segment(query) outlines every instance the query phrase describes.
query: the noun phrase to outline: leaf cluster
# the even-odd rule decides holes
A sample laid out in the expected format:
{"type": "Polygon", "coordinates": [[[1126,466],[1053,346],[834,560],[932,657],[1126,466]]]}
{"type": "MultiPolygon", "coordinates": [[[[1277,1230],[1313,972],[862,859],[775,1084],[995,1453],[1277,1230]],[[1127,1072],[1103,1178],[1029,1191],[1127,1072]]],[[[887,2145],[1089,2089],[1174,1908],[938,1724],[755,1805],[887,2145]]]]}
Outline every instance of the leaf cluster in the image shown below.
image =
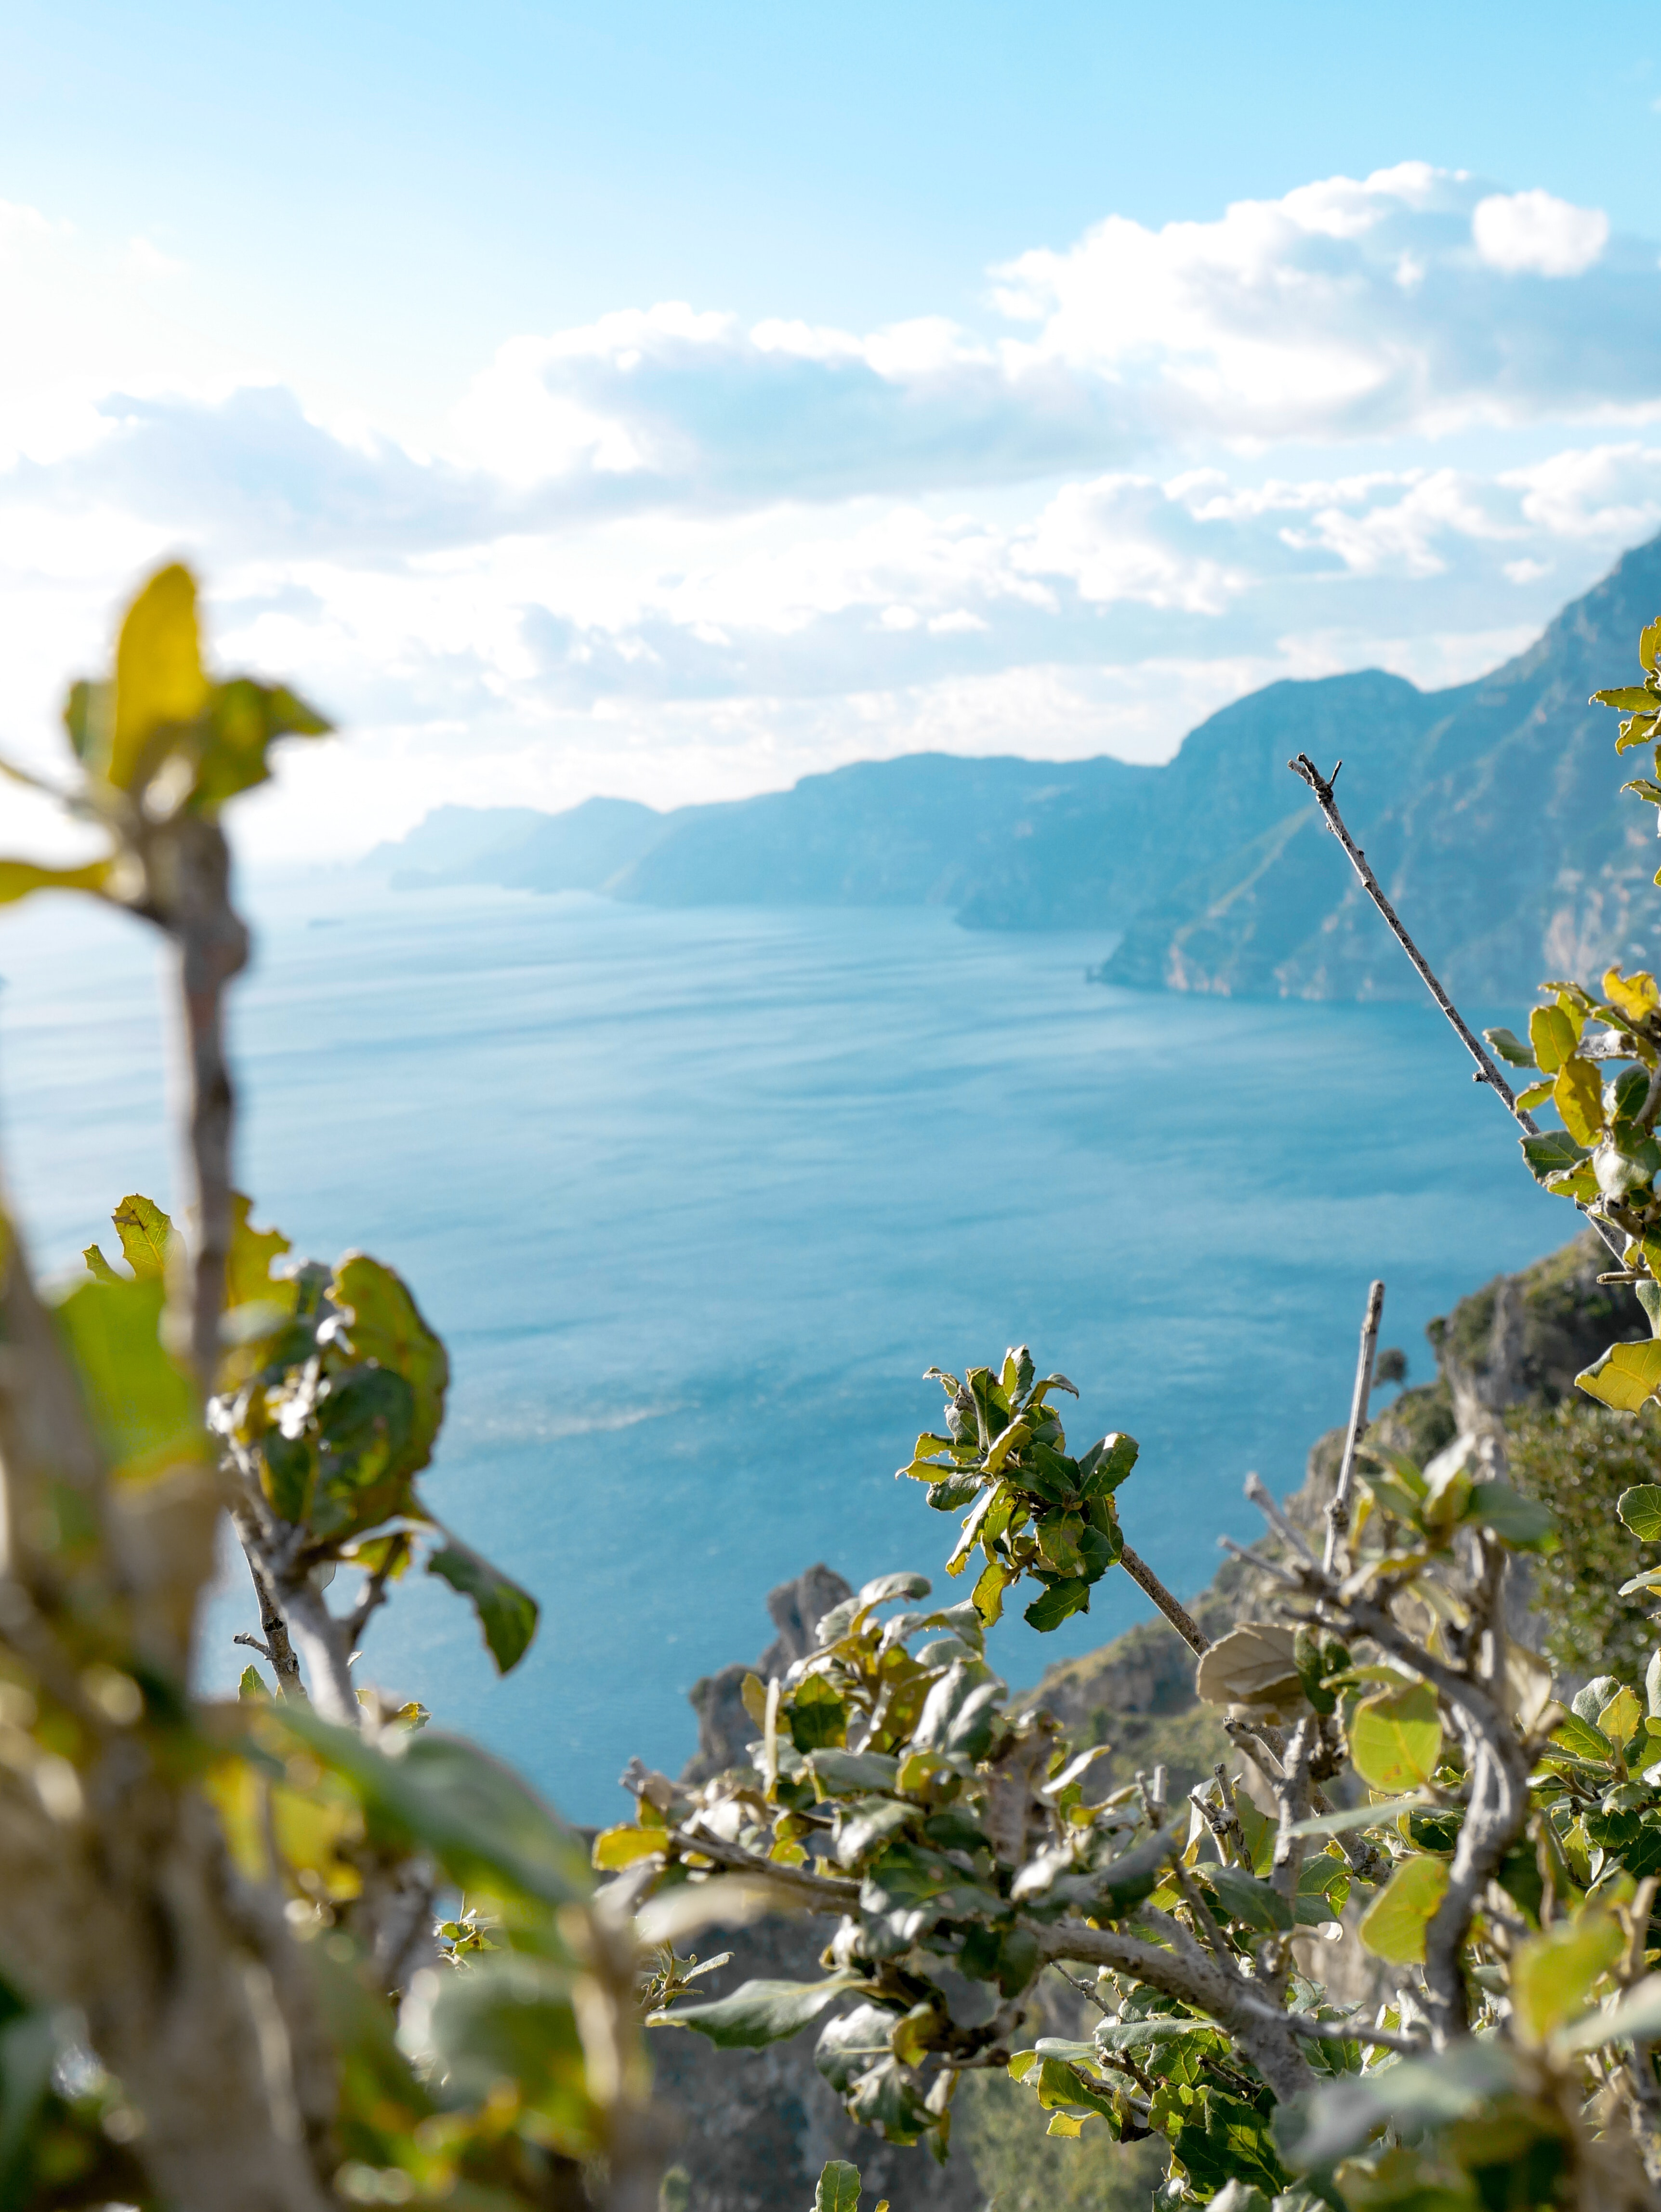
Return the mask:
{"type": "Polygon", "coordinates": [[[988,1627],[1001,1617],[1005,1591],[1027,1576],[1042,1584],[1040,1594],[1025,1610],[1029,1625],[1046,1632],[1088,1606],[1091,1589],[1120,1557],[1123,1545],[1114,1495],[1136,1464],[1136,1440],[1119,1432],[1105,1436],[1077,1459],[1068,1456],[1060,1418],[1047,1401],[1056,1390],[1078,1395],[1075,1386],[1059,1373],[1038,1378],[1031,1353],[1024,1345],[1008,1351],[1001,1369],[971,1368],[962,1379],[933,1368],[946,1393],[945,1434],[922,1433],[900,1475],[928,1482],[929,1505],[946,1512],[969,1504],[958,1543],[946,1563],[948,1575],[961,1575],[978,1549],[983,1561],[973,1589],[973,1604],[988,1627]]]}

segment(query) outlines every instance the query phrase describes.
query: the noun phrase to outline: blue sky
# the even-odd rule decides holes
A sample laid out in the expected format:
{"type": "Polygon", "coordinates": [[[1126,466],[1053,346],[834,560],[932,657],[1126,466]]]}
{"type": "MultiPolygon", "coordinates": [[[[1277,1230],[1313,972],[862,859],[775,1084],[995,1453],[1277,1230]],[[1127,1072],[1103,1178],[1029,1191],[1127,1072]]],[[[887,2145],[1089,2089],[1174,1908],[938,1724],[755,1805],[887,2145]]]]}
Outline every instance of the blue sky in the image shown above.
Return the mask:
{"type": "Polygon", "coordinates": [[[113,600],[149,561],[182,550],[204,571],[225,659],[294,676],[351,726],[250,809],[249,835],[271,854],[362,847],[444,799],[561,805],[599,789],[668,803],[772,787],[837,761],[917,748],[1160,757],[1209,708],[1272,677],[1380,662],[1428,684],[1477,673],[1661,521],[1661,36],[1652,9],[1446,8],[713,7],[21,5],[10,0],[0,83],[0,642],[11,672],[0,738],[40,759],[62,678],[100,653],[113,600]]]}

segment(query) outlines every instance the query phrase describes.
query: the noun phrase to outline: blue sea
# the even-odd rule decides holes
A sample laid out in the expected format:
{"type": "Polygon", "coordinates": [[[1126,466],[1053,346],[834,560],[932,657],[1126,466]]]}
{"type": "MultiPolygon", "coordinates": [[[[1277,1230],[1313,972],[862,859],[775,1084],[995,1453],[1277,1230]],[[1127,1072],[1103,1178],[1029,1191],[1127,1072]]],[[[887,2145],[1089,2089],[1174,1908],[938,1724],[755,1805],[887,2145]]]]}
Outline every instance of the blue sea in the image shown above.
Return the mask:
{"type": "MultiPolygon", "coordinates": [[[[672,1771],[695,1744],[688,1686],[770,1640],[765,1591],[821,1559],[855,1582],[899,1566],[937,1571],[953,1527],[893,1473],[941,1402],[923,1370],[996,1361],[1016,1341],[1079,1384],[1074,1444],[1127,1428],[1143,1449],[1121,1501],[1130,1540],[1184,1593],[1210,1577],[1219,1532],[1250,1533],[1245,1473],[1293,1487],[1314,1436],[1344,1418],[1366,1283],[1386,1279],[1385,1335],[1428,1377],[1423,1325],[1463,1293],[1570,1236],[1573,1213],[1533,1190],[1503,1115],[1430,1008],[1268,1004],[1122,993],[1086,981],[1100,938],[969,933],[937,910],[677,911],[474,889],[396,895],[345,872],[251,887],[259,954],[234,1004],[242,1182],[301,1251],[326,1259],[358,1246],[399,1267],[450,1347],[455,1380],[429,1494],[435,1510],[538,1595],[541,1632],[519,1670],[498,1682],[463,1601],[415,1576],[371,1630],[363,1673],[505,1751],[573,1818],[617,1817],[616,1776],[631,1753],[672,1771]]],[[[128,1190],[173,1198],[163,956],[142,927],[54,898],[0,916],[0,1137],[9,1186],[42,1269],[66,1271],[128,1190]]],[[[1016,1685],[1145,1615],[1140,1592],[1111,1574],[1087,1615],[1042,1639],[1017,1620],[996,1632],[994,1656],[1016,1685]]],[[[234,1629],[256,1624],[234,1560],[204,1632],[204,1678],[234,1680],[234,1629]]]]}

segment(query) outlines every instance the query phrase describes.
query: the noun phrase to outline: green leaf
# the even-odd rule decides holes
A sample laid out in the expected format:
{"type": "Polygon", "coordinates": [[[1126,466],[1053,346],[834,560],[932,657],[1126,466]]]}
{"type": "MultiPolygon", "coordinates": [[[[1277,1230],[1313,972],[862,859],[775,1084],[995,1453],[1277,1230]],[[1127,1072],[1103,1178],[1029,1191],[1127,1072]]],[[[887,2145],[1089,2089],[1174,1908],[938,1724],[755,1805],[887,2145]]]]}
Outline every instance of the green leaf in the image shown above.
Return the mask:
{"type": "Polygon", "coordinates": [[[144,1481],[182,1464],[205,1462],[211,1455],[191,1380],[163,1348],[160,1334],[165,1290],[158,1274],[143,1279],[88,1280],[70,1292],[56,1307],[56,1323],[76,1371],[91,1424],[113,1478],[119,1481],[144,1481]]]}
{"type": "Polygon", "coordinates": [[[832,1747],[811,1751],[805,1760],[808,1771],[822,1795],[855,1796],[873,1792],[891,1793],[897,1789],[900,1762],[897,1755],[868,1752],[853,1753],[832,1747]]]}
{"type": "Polygon", "coordinates": [[[443,1343],[426,1324],[406,1286],[396,1273],[362,1254],[351,1253],[338,1263],[330,1288],[330,1297],[341,1310],[353,1353],[359,1361],[373,1363],[403,1377],[411,1388],[413,1416],[401,1471],[407,1478],[427,1465],[442,1419],[449,1371],[443,1343]]]}
{"type": "Polygon", "coordinates": [[[1640,713],[1653,710],[1661,705],[1661,696],[1645,686],[1622,686],[1598,691],[1592,695],[1589,703],[1597,703],[1625,714],[1640,713]]]}
{"type": "Polygon", "coordinates": [[[1041,1632],[1050,1632],[1075,1613],[1088,1611],[1091,1583],[1084,1577],[1056,1577],[1025,1609],[1024,1616],[1030,1626],[1041,1632]]]}
{"type": "Polygon", "coordinates": [[[1592,1722],[1571,1713],[1566,1715],[1561,1723],[1552,1731],[1551,1742],[1571,1755],[1598,1763],[1610,1763],[1614,1757],[1614,1747],[1592,1722]]]}
{"type": "Polygon", "coordinates": [[[1639,653],[1640,665],[1652,673],[1656,672],[1661,656],[1661,617],[1644,627],[1640,633],[1639,653]]]}
{"type": "Polygon", "coordinates": [[[459,1887],[497,1894],[505,1889],[555,1906],[586,1898],[593,1887],[582,1839],[544,1804],[514,1771],[464,1739],[430,1730],[395,1737],[381,1750],[355,1732],[327,1723],[308,1708],[283,1706],[283,1722],[321,1761],[352,1785],[371,1821],[432,1850],[459,1887]]]}
{"type": "Polygon", "coordinates": [[[124,1255],[136,1279],[165,1277],[167,1248],[173,1233],[170,1219],[153,1201],[141,1194],[132,1194],[125,1198],[113,1212],[112,1220],[119,1236],[124,1255]]]}
{"type": "Polygon", "coordinates": [[[1120,1432],[1112,1432],[1088,1450],[1079,1462],[1086,1498],[1115,1493],[1132,1471],[1140,1455],[1137,1439],[1120,1432]]]}
{"type": "Polygon", "coordinates": [[[500,1674],[509,1672],[523,1656],[534,1635],[538,1618],[538,1604],[530,1594],[501,1573],[490,1562],[447,1532],[445,1545],[428,1557],[427,1570],[472,1600],[486,1643],[500,1674]]]}
{"type": "Polygon", "coordinates": [[[306,1521],[310,1507],[317,1471],[317,1453],[312,1439],[305,1435],[290,1438],[278,1428],[271,1428],[259,1439],[263,1466],[261,1483],[265,1496],[277,1516],[295,1527],[306,1521]]]}
{"type": "Polygon", "coordinates": [[[861,2189],[860,2169],[846,2160],[830,2160],[823,2167],[816,2187],[813,2212],[856,2212],[861,2189]]]}
{"type": "Polygon", "coordinates": [[[796,1749],[804,1753],[840,1746],[845,1741],[849,1716],[848,1706],[831,1684],[821,1674],[810,1674],[791,1692],[787,1713],[788,1730],[796,1749]]]}
{"type": "Polygon", "coordinates": [[[856,1594],[855,1607],[862,1610],[899,1600],[916,1601],[928,1597],[931,1594],[932,1584],[927,1577],[916,1572],[903,1571],[883,1575],[867,1583],[856,1594]]]}
{"type": "Polygon", "coordinates": [[[318,1413],[318,1484],[308,1514],[315,1534],[337,1540],[367,1530],[406,1506],[415,1415],[415,1395],[405,1376],[385,1367],[366,1366],[326,1379],[318,1413]]]}
{"type": "Polygon", "coordinates": [[[1545,1547],[1556,1533],[1551,1511],[1536,1501],[1526,1498],[1506,1483],[1495,1480],[1475,1483],[1463,1517],[1488,1528],[1513,1549],[1532,1549],[1545,1547]]]}
{"type": "Polygon", "coordinates": [[[320,736],[331,731],[331,724],[285,686],[269,686],[240,677],[213,687],[192,793],[192,802],[198,811],[211,814],[233,797],[270,779],[269,747],[277,739],[289,735],[320,736]]]}
{"type": "Polygon", "coordinates": [[[582,2040],[573,2006],[574,1976],[569,1966],[547,1958],[503,1949],[477,1954],[463,1971],[437,1975],[419,2055],[442,2104],[476,2108],[484,2104],[502,2081],[512,2081],[522,2108],[544,2118],[575,2149],[587,2143],[598,2151],[602,2122],[585,2080],[582,2040]]]}
{"type": "Polygon", "coordinates": [[[1006,1692],[1006,1685],[979,1660],[958,1660],[930,1688],[912,1735],[914,1747],[977,1761],[989,1749],[996,1719],[998,1701],[1006,1692]]]}
{"type": "Polygon", "coordinates": [[[1238,1867],[1208,1863],[1196,1870],[1223,1906],[1226,1916],[1263,1934],[1289,1929],[1294,1923],[1294,1910],[1290,1901],[1279,1895],[1268,1882],[1259,1881],[1238,1867]]]}
{"type": "Polygon", "coordinates": [[[1427,1684],[1418,1683],[1369,1698],[1356,1710],[1349,1726],[1351,1760],[1357,1772],[1373,1787],[1393,1796],[1421,1787],[1429,1781],[1440,1757],[1443,1733],[1435,1693],[1427,1684]]]}
{"type": "Polygon", "coordinates": [[[681,2027],[696,2030],[720,2048],[759,2048],[796,2034],[861,1980],[861,1976],[846,1972],[823,1982],[802,1983],[778,1980],[751,1980],[723,1998],[653,2015],[650,2025],[681,2027]]]}
{"type": "Polygon", "coordinates": [[[1626,1941],[1612,1914],[1591,1906],[1572,1921],[1561,1922],[1518,1946],[1512,1960],[1509,1990],[1513,2018],[1520,2041],[1539,2046],[1552,2031],[1579,2014],[1595,1984],[1621,1954],[1626,1941]]]}
{"type": "Polygon", "coordinates": [[[1635,1536],[1646,1542],[1661,1540],[1661,1485],[1646,1484],[1634,1486],[1622,1492],[1617,1502],[1617,1511],[1622,1522],[1635,1536]]]}
{"type": "Polygon", "coordinates": [[[101,891],[108,879],[114,864],[110,860],[100,860],[76,867],[51,867],[16,860],[0,860],[0,904],[13,902],[39,890],[101,891]]]}
{"type": "Polygon", "coordinates": [[[1433,1801],[1421,1792],[1415,1793],[1310,1817],[1293,1824],[1289,1832],[1293,1836],[1331,1836],[1357,1829],[1390,1824],[1402,1814],[1423,1808],[1433,1801]]]}
{"type": "Polygon", "coordinates": [[[1501,1026],[1485,1030],[1482,1035],[1498,1057],[1510,1066],[1531,1070],[1536,1068],[1537,1063],[1533,1051],[1521,1042],[1509,1028],[1501,1026]]]}
{"type": "Polygon", "coordinates": [[[95,1243],[83,1249],[82,1257],[89,1273],[99,1282],[117,1283],[123,1279],[112,1267],[103,1254],[100,1246],[95,1243]]]}
{"type": "Polygon", "coordinates": [[[1401,1862],[1388,1885],[1361,1920],[1358,1931],[1364,1946],[1379,1957],[1398,1965],[1424,1961],[1426,1929],[1446,1892],[1451,1875],[1448,1863],[1440,1858],[1416,1855],[1401,1862]]]}
{"type": "Polygon", "coordinates": [[[1619,1412],[1635,1412],[1661,1385],[1661,1340],[1652,1338],[1646,1341],[1615,1344],[1596,1362],[1575,1377],[1578,1389],[1619,1412]]]}
{"type": "Polygon", "coordinates": [[[271,1692],[258,1669],[251,1664],[244,1668],[239,1680],[238,1693],[239,1700],[246,1702],[269,1701],[271,1697],[271,1692]]]}

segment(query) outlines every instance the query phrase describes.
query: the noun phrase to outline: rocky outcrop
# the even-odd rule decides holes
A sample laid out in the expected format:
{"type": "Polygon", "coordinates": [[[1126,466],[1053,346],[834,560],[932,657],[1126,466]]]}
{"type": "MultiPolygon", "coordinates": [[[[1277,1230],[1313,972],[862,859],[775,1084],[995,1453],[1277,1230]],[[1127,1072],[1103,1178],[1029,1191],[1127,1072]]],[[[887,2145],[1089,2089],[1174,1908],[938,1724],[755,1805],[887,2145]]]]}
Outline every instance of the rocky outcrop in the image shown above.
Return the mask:
{"type": "Polygon", "coordinates": [[[764,1683],[775,1674],[782,1676],[789,1666],[813,1648],[817,1621],[853,1594],[843,1578],[821,1563],[768,1594],[767,1607],[778,1636],[751,1667],[734,1662],[694,1683],[688,1694],[698,1719],[699,1747],[684,1771],[683,1779],[697,1784],[746,1760],[746,1747],[756,1736],[755,1724],[742,1705],[741,1688],[745,1676],[754,1672],[764,1683]]]}

